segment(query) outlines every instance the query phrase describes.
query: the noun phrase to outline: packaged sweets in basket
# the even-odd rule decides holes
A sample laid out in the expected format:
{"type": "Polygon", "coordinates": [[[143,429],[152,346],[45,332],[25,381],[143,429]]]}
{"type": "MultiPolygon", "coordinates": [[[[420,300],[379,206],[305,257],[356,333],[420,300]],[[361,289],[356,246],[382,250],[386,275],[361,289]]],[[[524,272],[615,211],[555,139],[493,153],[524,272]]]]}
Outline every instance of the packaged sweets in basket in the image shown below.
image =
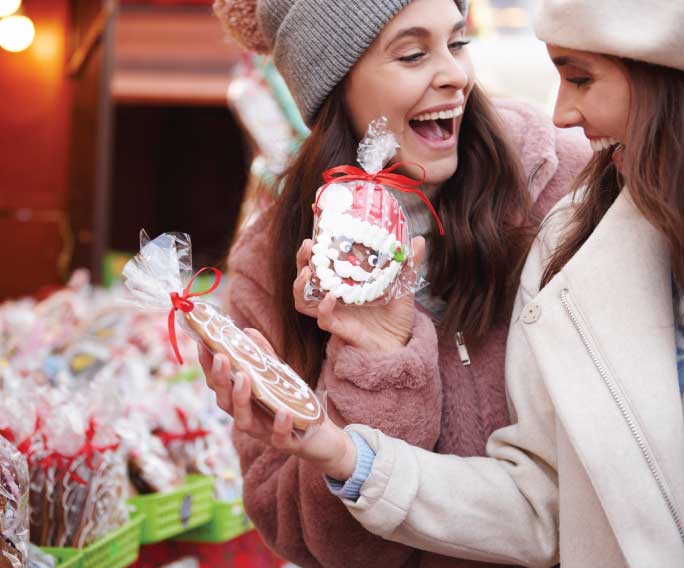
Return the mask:
{"type": "Polygon", "coordinates": [[[28,505],[29,483],[29,475],[25,457],[4,436],[0,435],[0,568],[22,568],[28,564],[27,558],[29,541],[29,510],[28,505]]]}
{"type": "Polygon", "coordinates": [[[138,255],[129,261],[123,269],[124,282],[140,307],[147,310],[161,309],[169,312],[168,320],[169,336],[178,359],[182,364],[182,358],[178,349],[175,329],[176,319],[180,320],[182,327],[212,352],[224,354],[230,359],[232,368],[242,371],[250,377],[252,384],[252,398],[266,410],[274,414],[281,409],[289,411],[293,416],[295,429],[305,431],[322,423],[325,418],[325,410],[313,391],[308,386],[291,368],[276,357],[262,350],[249,335],[243,332],[232,320],[211,304],[194,298],[211,293],[218,287],[221,275],[217,268],[203,269],[192,276],[192,257],[190,237],[186,234],[166,233],[151,241],[143,231],[141,235],[141,249],[138,255]],[[212,270],[217,278],[210,290],[200,293],[190,291],[196,278],[207,270],[212,270]]]}
{"type": "Polygon", "coordinates": [[[129,519],[125,503],[127,496],[127,474],[125,457],[120,449],[118,437],[111,428],[99,423],[76,405],[68,403],[47,413],[41,423],[40,436],[42,443],[30,448],[29,464],[31,475],[31,541],[42,546],[71,547],[82,548],[126,523],[129,519]]]}
{"type": "Polygon", "coordinates": [[[308,300],[320,300],[330,292],[344,304],[383,304],[414,291],[421,285],[416,276],[420,267],[415,266],[409,224],[403,209],[391,190],[413,193],[419,196],[435,217],[441,233],[443,233],[441,223],[429,200],[418,188],[423,183],[394,172],[404,164],[398,163],[386,169],[382,169],[394,155],[398,147],[395,136],[387,129],[387,119],[381,118],[371,123],[367,133],[359,146],[358,161],[363,169],[352,166],[342,166],[326,171],[324,175],[325,185],[318,190],[314,210],[313,248],[310,263],[312,276],[304,292],[308,300]]]}

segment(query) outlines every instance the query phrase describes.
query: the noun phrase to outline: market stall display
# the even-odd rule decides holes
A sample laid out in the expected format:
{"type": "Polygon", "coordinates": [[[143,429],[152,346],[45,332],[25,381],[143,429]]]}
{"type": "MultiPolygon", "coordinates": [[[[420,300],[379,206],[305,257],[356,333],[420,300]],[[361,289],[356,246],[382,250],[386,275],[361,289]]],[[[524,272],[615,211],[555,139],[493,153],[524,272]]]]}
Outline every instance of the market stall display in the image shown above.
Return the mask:
{"type": "MultiPolygon", "coordinates": [[[[187,487],[201,479],[201,499],[192,491],[191,511],[187,501],[179,503],[177,528],[167,536],[175,536],[211,520],[215,499],[233,503],[241,494],[238,462],[230,440],[230,418],[216,407],[212,392],[205,385],[194,357],[180,368],[169,342],[167,320],[164,314],[139,312],[119,285],[111,290],[98,289],[81,280],[40,301],[28,298],[0,305],[0,442],[14,449],[12,455],[24,461],[27,479],[23,487],[32,489],[20,500],[16,483],[9,484],[3,444],[0,456],[3,483],[0,493],[0,530],[3,545],[2,568],[23,568],[31,558],[33,568],[74,565],[89,568],[124,568],[136,559],[145,525],[144,515],[131,514],[133,499],[173,500],[176,493],[188,494],[187,487]],[[26,516],[24,533],[17,522],[17,503],[23,503],[26,516]],[[46,556],[33,547],[33,558],[28,552],[29,535],[32,543],[43,546],[46,556]],[[9,565],[9,549],[15,555],[9,565]]],[[[188,352],[193,339],[179,335],[178,344],[188,352]]]]}

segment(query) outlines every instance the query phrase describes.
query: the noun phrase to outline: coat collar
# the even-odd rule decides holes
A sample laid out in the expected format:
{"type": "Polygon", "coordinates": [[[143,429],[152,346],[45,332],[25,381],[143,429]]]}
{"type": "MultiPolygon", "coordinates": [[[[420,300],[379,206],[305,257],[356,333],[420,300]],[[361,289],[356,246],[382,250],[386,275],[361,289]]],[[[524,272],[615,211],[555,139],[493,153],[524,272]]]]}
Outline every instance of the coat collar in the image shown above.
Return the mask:
{"type": "Polygon", "coordinates": [[[684,516],[684,424],[676,368],[670,261],[665,239],[638,211],[627,190],[623,191],[588,240],[557,277],[541,291],[535,300],[541,308],[540,326],[526,326],[528,338],[544,371],[546,381],[560,419],[591,479],[626,555],[634,561],[643,550],[661,538],[681,552],[682,544],[664,500],[660,497],[651,469],[644,458],[633,432],[605,383],[561,301],[561,291],[566,290],[578,323],[635,422],[655,460],[654,466],[671,496],[679,515],[684,516]],[[625,488],[634,492],[630,495],[624,495],[625,488]]]}

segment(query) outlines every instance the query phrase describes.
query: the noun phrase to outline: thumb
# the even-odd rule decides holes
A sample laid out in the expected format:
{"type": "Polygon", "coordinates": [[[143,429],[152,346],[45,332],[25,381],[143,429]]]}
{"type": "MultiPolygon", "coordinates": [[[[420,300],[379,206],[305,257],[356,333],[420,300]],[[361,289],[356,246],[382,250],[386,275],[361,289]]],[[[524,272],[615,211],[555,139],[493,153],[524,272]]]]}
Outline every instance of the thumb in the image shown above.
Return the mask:
{"type": "Polygon", "coordinates": [[[414,265],[418,270],[422,263],[425,256],[425,240],[423,236],[418,236],[413,238],[411,242],[413,250],[413,257],[414,265]]]}

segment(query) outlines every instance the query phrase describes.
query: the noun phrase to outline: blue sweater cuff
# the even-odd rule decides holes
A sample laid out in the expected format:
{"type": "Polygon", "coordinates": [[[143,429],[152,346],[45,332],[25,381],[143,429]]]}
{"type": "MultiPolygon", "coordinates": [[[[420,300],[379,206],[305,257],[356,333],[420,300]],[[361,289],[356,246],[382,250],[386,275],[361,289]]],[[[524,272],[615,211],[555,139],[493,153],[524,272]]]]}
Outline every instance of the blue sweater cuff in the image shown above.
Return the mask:
{"type": "Polygon", "coordinates": [[[357,501],[360,496],[361,488],[370,475],[376,454],[361,435],[355,432],[349,432],[356,447],[357,455],[357,459],[355,469],[351,477],[345,482],[333,479],[328,476],[324,476],[325,481],[331,493],[343,499],[353,501],[357,501]]]}

